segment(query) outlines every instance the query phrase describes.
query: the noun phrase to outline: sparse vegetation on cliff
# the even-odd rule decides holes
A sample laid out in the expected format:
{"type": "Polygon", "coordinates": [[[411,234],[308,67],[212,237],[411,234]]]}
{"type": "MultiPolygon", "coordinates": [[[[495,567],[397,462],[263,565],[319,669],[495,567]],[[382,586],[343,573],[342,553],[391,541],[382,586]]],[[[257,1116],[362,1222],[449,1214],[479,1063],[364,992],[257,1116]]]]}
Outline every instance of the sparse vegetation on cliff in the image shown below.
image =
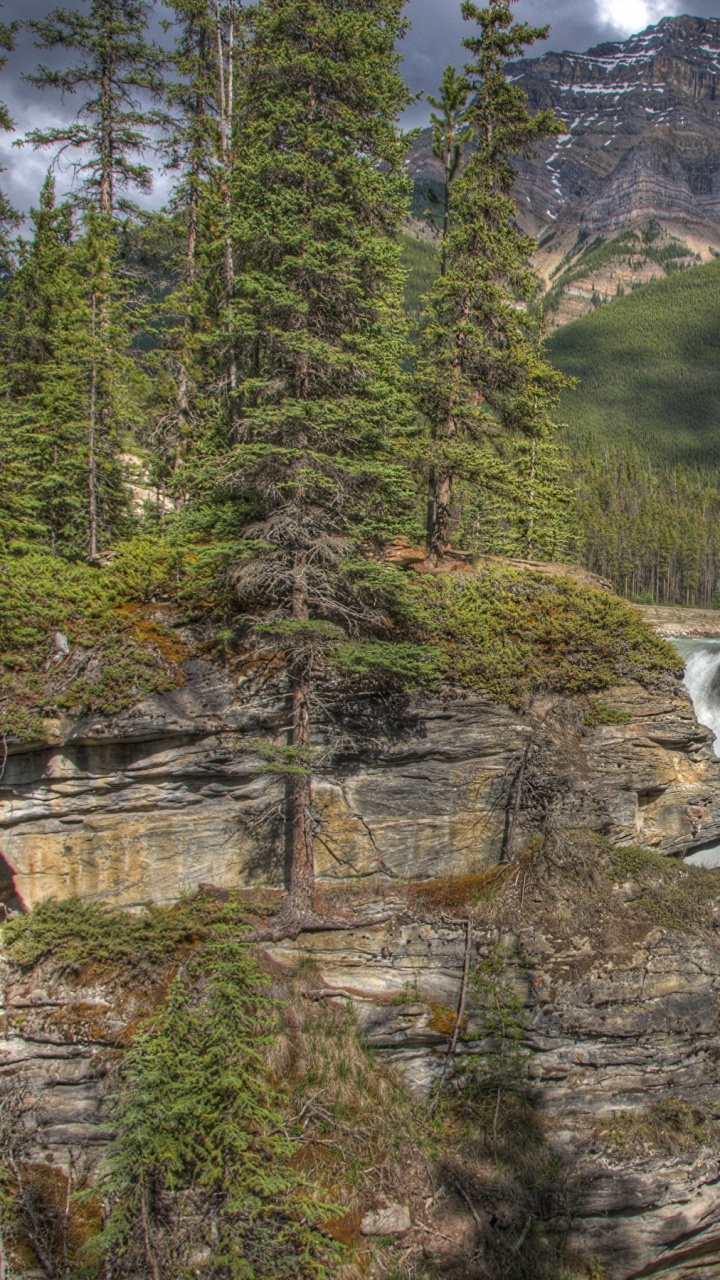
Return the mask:
{"type": "Polygon", "coordinates": [[[675,650],[652,631],[637,612],[618,598],[567,579],[549,577],[531,571],[491,570],[476,576],[444,575],[422,587],[432,640],[445,648],[449,658],[450,680],[461,688],[485,691],[489,697],[516,707],[533,692],[544,690],[572,693],[594,692],[632,678],[649,684],[669,674],[680,675],[683,666],[675,650]]]}
{"type": "Polygon", "coordinates": [[[62,712],[112,714],[151,693],[165,691],[183,682],[180,666],[189,652],[152,602],[177,580],[178,557],[161,545],[148,545],[141,539],[122,546],[108,568],[68,561],[38,549],[25,555],[1,557],[0,566],[3,588],[0,598],[0,733],[20,738],[42,740],[49,735],[46,722],[62,712]]]}
{"type": "MultiPolygon", "coordinates": [[[[13,1136],[3,1122],[14,1123],[17,1166],[0,1178],[0,1242],[22,1275],[41,1249],[57,1280],[152,1276],[180,1280],[192,1272],[214,1280],[320,1280],[322,1276],[365,1277],[374,1258],[378,1277],[393,1274],[393,1241],[362,1241],[360,1217],[388,1187],[401,1194],[408,1183],[426,1191],[426,1156],[440,1135],[442,1120],[430,1121],[393,1071],[378,1063],[363,1044],[351,1009],[308,998],[319,983],[313,966],[270,978],[249,937],[249,927],[272,909],[263,892],[202,896],[137,914],[76,900],[44,904],[4,925],[2,939],[6,964],[44,982],[104,984],[122,1010],[124,992],[132,992],[144,1013],[114,1037],[97,1070],[110,1070],[107,1112],[116,1132],[99,1165],[90,1152],[77,1152],[87,1173],[77,1202],[62,1171],[45,1186],[31,1157],[38,1118],[27,1090],[20,1096],[12,1082],[0,1076],[0,1147],[13,1136]],[[32,1176],[34,1219],[29,1218],[24,1196],[32,1176]],[[38,1231],[36,1217],[53,1228],[38,1231]]],[[[68,1017],[55,1031],[67,1039],[86,1034],[68,1017]]]]}

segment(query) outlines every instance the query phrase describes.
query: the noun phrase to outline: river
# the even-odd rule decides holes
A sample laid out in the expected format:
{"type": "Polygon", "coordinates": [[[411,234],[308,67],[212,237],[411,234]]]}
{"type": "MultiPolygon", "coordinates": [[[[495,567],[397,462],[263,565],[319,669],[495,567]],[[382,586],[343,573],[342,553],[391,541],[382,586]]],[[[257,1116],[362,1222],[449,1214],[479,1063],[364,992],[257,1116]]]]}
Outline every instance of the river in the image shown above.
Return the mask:
{"type": "MultiPolygon", "coordinates": [[[[684,683],[692,700],[698,721],[712,730],[716,735],[714,747],[715,754],[720,757],[720,639],[706,639],[672,638],[671,641],[686,662],[684,683]]],[[[686,860],[689,864],[707,867],[720,867],[720,843],[690,855],[686,860]]]]}

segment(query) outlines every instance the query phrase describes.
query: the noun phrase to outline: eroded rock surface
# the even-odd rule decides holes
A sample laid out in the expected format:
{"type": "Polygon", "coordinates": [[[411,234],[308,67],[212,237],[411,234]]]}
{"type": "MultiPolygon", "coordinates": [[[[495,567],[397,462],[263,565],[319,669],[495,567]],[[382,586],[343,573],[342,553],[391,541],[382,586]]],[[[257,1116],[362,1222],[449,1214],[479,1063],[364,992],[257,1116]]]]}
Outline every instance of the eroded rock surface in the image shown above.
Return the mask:
{"type": "MultiPolygon", "coordinates": [[[[599,1258],[609,1280],[659,1274],[669,1280],[715,1276],[720,1265],[720,1133],[714,1125],[720,1117],[718,999],[720,995],[720,952],[714,929],[711,937],[655,926],[634,916],[620,886],[579,889],[566,865],[556,869],[565,883],[550,910],[552,867],[542,865],[542,883],[531,870],[509,875],[510,897],[515,903],[515,928],[483,928],[474,935],[474,961],[500,946],[514,959],[509,967],[526,1009],[526,1044],[532,1095],[543,1118],[549,1143],[562,1159],[580,1193],[571,1243],[582,1258],[599,1258]],[[658,1149],[651,1141],[631,1150],[615,1149],[603,1129],[619,1112],[643,1117],[654,1104],[672,1100],[697,1108],[710,1119],[706,1135],[688,1148],[658,1149]],[[601,892],[606,899],[593,924],[592,896],[601,892]]],[[[309,935],[272,949],[275,959],[286,965],[311,956],[330,999],[352,998],[367,1041],[402,1070],[418,1097],[425,1096],[446,1065],[450,1036],[439,1011],[458,1004],[465,951],[465,930],[458,925],[398,921],[380,928],[341,935],[309,935]]],[[[471,999],[459,1060],[487,1049],[482,1015],[471,999]]]]}
{"type": "MultiPolygon", "coordinates": [[[[464,906],[442,904],[443,887],[476,882],[492,888],[474,923],[472,964],[501,946],[524,1009],[524,1033],[533,1101],[579,1195],[572,1242],[583,1259],[600,1258],[609,1280],[657,1274],[672,1280],[714,1275],[720,1266],[719,1036],[720,956],[715,925],[720,899],[679,927],[652,911],[634,880],[595,874],[593,847],[566,832],[577,827],[600,833],[617,846],[639,845],[668,855],[720,838],[720,763],[679,684],[651,693],[633,682],[604,693],[601,706],[584,699],[538,698],[523,714],[473,696],[413,702],[382,717],[381,732],[357,736],[355,722],[320,726],[324,765],[315,778],[316,856],[322,892],[341,898],[363,888],[358,925],[353,931],[310,934],[268,948],[271,963],[288,970],[305,958],[316,966],[316,999],[352,1002],[367,1042],[401,1071],[420,1100],[445,1069],[465,958],[464,906]],[[643,1116],[651,1104],[675,1099],[700,1110],[708,1124],[695,1144],[617,1150],[602,1127],[620,1111],[643,1116]],[[362,924],[380,911],[386,924],[362,924]]],[[[169,901],[205,882],[221,889],[284,884],[283,787],[265,768],[257,739],[282,741],[287,717],[283,700],[257,699],[228,673],[193,660],[184,689],[151,699],[120,717],[68,726],[63,743],[10,755],[0,791],[0,828],[7,903],[77,894],[127,905],[169,901]]],[[[45,978],[14,973],[5,985],[0,1074],[29,1082],[38,1102],[40,1155],[61,1163],[76,1146],[99,1150],[110,1136],[104,1100],[108,1073],[149,1004],[147,993],[122,992],[89,974],[45,978]]],[[[481,1010],[470,995],[458,1060],[488,1051],[481,1010]]],[[[452,1194],[441,1209],[471,1252],[477,1224],[452,1194]]]]}
{"type": "MultiPolygon", "coordinates": [[[[498,950],[507,958],[506,975],[523,1004],[523,1043],[530,1093],[551,1148],[561,1157],[575,1204],[571,1243],[579,1259],[600,1259],[607,1280],[628,1280],[655,1273],[671,1280],[714,1276],[720,1263],[717,1222],[720,1205],[720,1035],[716,1016],[720,991],[720,884],[712,878],[701,922],[681,929],[656,924],[638,897],[638,889],[607,869],[612,855],[582,834],[563,834],[509,866],[485,901],[467,909],[475,914],[470,970],[498,950]],[[618,1149],[608,1137],[607,1127],[619,1113],[642,1118],[654,1104],[671,1101],[695,1108],[707,1120],[696,1141],[665,1146],[643,1138],[631,1149],[618,1149]]],[[[347,932],[310,934],[267,948],[273,972],[293,971],[300,961],[312,961],[310,999],[352,1003],[363,1035],[379,1056],[403,1072],[423,1109],[432,1085],[447,1067],[453,1020],[461,991],[467,939],[452,879],[419,891],[366,899],[361,908],[371,916],[379,906],[390,919],[347,932]]],[[[62,976],[42,969],[26,976],[9,967],[4,971],[3,1034],[0,1038],[0,1075],[29,1080],[37,1102],[39,1158],[61,1165],[72,1151],[101,1149],[110,1135],[105,1102],[114,1064],[153,998],[83,971],[62,976]]],[[[438,1210],[423,1211],[430,1228],[422,1238],[428,1260],[446,1258],[448,1221],[454,1221],[453,1239],[473,1257],[479,1229],[461,1198],[437,1185],[438,1210]]],[[[466,1019],[448,1080],[454,1080],[458,1066],[492,1050],[481,999],[470,982],[466,1019]]],[[[402,1228],[365,1224],[369,1231],[411,1230],[405,1209],[402,1228]]],[[[687,873],[694,886],[707,874],[691,868],[687,873]]],[[[444,1274],[465,1274],[459,1259],[444,1274]]]]}
{"type": "MultiPolygon", "coordinates": [[[[318,741],[327,762],[314,780],[316,813],[315,844],[319,881],[422,879],[475,872],[500,860],[510,835],[517,841],[540,831],[584,825],[621,843],[636,842],[671,853],[720,838],[720,766],[712,753],[710,732],[698,725],[686,693],[671,681],[665,693],[650,693],[634,683],[609,691],[602,700],[628,722],[585,727],[591,707],[586,700],[540,699],[523,715],[474,695],[440,700],[415,699],[380,723],[375,736],[358,744],[352,723],[321,726],[318,741]],[[516,829],[508,833],[508,810],[514,810],[518,785],[522,784],[516,829]]],[[[284,702],[252,698],[244,685],[209,663],[191,660],[184,689],[150,698],[127,713],[105,721],[89,720],[67,726],[63,743],[10,754],[0,786],[0,852],[4,861],[4,900],[12,899],[11,875],[19,898],[27,904],[74,894],[130,906],[172,900],[206,882],[222,888],[284,883],[283,787],[256,749],[259,739],[283,742],[287,713],[284,702]]]]}

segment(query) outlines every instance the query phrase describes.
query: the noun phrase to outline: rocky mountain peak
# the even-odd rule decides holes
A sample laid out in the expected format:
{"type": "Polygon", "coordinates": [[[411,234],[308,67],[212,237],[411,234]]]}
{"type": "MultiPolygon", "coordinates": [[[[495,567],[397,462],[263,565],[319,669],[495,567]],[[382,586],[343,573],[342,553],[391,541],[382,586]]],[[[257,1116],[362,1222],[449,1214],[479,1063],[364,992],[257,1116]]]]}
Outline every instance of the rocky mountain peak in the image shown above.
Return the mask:
{"type": "MultiPolygon", "coordinates": [[[[685,262],[706,260],[720,250],[720,20],[682,16],[665,19],[626,40],[601,44],[585,52],[554,52],[508,64],[507,76],[526,90],[532,111],[552,107],[565,124],[565,132],[538,151],[534,159],[518,161],[516,195],[521,226],[541,242],[538,267],[549,283],[587,243],[616,238],[652,224],[670,243],[686,248],[685,262]]],[[[409,159],[409,172],[420,188],[439,176],[428,130],[418,140],[409,159]]],[[[593,298],[628,286],[610,273],[609,279],[589,285],[583,307],[593,298]]],[[[663,266],[635,262],[632,268],[662,274],[663,266]]],[[[683,260],[678,249],[672,269],[683,260]]],[[[620,256],[628,257],[624,241],[620,256]]]]}

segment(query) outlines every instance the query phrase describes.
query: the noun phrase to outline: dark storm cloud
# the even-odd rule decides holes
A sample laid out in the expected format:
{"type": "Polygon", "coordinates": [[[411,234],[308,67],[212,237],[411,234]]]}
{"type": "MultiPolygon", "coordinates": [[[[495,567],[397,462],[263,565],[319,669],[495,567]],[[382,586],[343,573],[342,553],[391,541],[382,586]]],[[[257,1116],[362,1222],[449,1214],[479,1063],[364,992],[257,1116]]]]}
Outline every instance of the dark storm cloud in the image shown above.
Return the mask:
{"type": "MultiPolygon", "coordinates": [[[[628,31],[629,20],[637,31],[667,13],[685,12],[708,17],[720,17],[720,0],[700,0],[686,4],[660,0],[519,0],[515,11],[518,18],[539,26],[551,24],[549,40],[535,47],[534,54],[548,48],[583,50],[602,40],[622,38],[628,31]]],[[[413,93],[433,92],[447,62],[463,63],[465,56],[460,43],[467,25],[460,18],[460,0],[408,0],[407,14],[413,26],[402,45],[405,74],[413,93]]],[[[77,100],[47,91],[40,93],[21,78],[41,60],[53,65],[53,54],[37,52],[28,33],[22,33],[1,77],[1,96],[8,104],[15,121],[18,137],[28,128],[53,124],[74,114],[77,100]]],[[[2,182],[16,205],[25,210],[35,198],[50,159],[46,152],[13,148],[11,136],[0,137],[0,161],[8,167],[2,182]]],[[[6,20],[43,17],[55,6],[50,0],[6,0],[1,15],[6,20]]],[[[407,124],[425,124],[429,107],[420,101],[408,111],[407,124]]],[[[67,169],[63,181],[68,184],[71,176],[67,169]]],[[[157,200],[165,184],[161,177],[157,200]]],[[[71,6],[79,0],[62,0],[71,6]]]]}

